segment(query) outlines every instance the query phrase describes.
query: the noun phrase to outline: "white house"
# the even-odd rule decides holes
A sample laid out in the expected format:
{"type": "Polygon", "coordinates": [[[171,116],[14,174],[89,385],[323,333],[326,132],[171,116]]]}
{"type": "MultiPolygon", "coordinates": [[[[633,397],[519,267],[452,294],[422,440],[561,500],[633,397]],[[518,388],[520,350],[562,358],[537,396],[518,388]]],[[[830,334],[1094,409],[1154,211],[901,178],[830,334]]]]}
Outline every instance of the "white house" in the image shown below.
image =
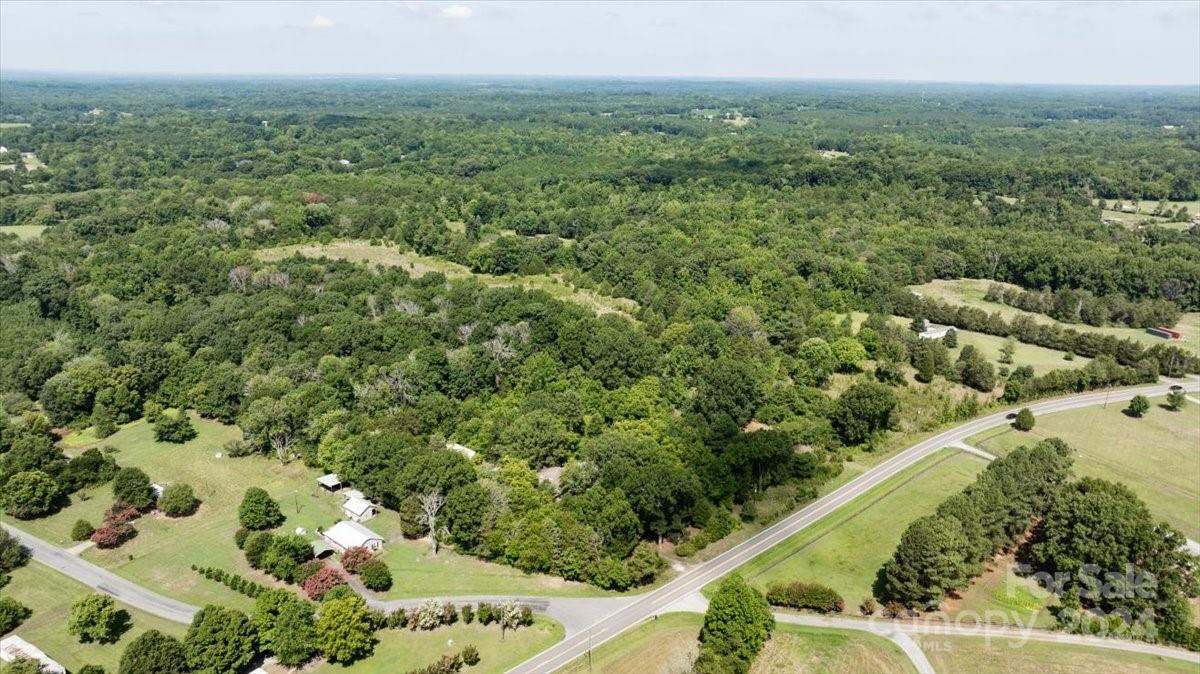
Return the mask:
{"type": "Polygon", "coordinates": [[[362,498],[352,497],[345,500],[342,507],[344,512],[347,517],[356,522],[360,522],[368,520],[375,516],[376,510],[374,504],[362,498]]]}
{"type": "Polygon", "coordinates": [[[953,329],[951,326],[947,326],[928,324],[926,330],[918,334],[921,339],[943,339],[949,331],[953,329]]]}
{"type": "Polygon", "coordinates": [[[340,552],[352,547],[364,547],[374,550],[382,549],[384,539],[358,522],[350,521],[341,521],[322,533],[323,537],[332,547],[340,552]]]}
{"type": "Polygon", "coordinates": [[[0,662],[11,662],[23,658],[41,662],[43,674],[66,674],[66,669],[57,662],[50,658],[40,649],[16,635],[12,634],[0,640],[0,662]]]}

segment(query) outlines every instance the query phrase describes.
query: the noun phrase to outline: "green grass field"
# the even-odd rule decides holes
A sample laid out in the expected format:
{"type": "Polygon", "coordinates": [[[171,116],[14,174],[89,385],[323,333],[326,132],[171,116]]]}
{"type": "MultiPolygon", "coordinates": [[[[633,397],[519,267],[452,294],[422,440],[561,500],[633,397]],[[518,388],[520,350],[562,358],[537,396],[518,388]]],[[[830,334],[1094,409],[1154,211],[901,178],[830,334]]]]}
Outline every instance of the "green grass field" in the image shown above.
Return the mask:
{"type": "Polygon", "coordinates": [[[837,590],[851,607],[871,594],[876,573],[892,555],[906,525],[919,517],[932,513],[942,500],[971,483],[985,464],[982,459],[953,450],[943,450],[919,462],[824,518],[811,527],[794,535],[738,569],[751,585],[764,589],[772,581],[800,580],[819,583],[837,590]]]}
{"type": "Polygon", "coordinates": [[[1008,639],[949,636],[919,637],[919,643],[937,673],[951,674],[970,672],[977,674],[1094,674],[1099,672],[1129,674],[1196,674],[1197,665],[1180,660],[1100,648],[1029,641],[1024,643],[1008,639]]]}
{"type": "Polygon", "coordinates": [[[477,623],[466,625],[460,622],[452,626],[439,628],[431,631],[382,630],[377,633],[379,640],[372,656],[346,667],[327,664],[316,669],[320,672],[345,672],[349,674],[376,674],[412,671],[433,663],[445,655],[459,652],[468,644],[474,645],[480,652],[481,660],[476,666],[463,668],[464,672],[471,674],[501,674],[562,639],[565,632],[560,624],[539,615],[533,625],[507,632],[502,639],[498,625],[483,626],[477,623]]]}
{"type": "Polygon", "coordinates": [[[19,239],[24,240],[38,238],[47,227],[43,225],[5,225],[0,227],[0,235],[5,234],[15,234],[19,239]]]}
{"type": "MultiPolygon", "coordinates": [[[[278,501],[287,519],[278,531],[290,532],[301,526],[315,539],[315,530],[342,520],[341,497],[324,491],[314,482],[318,474],[297,461],[285,465],[269,457],[215,458],[225,441],[242,436],[238,428],[193,417],[199,437],[182,445],[155,442],[152,427],[143,421],[132,422],[101,443],[119,449],[114,455],[119,465],[140,467],[157,483],[184,482],[190,484],[203,502],[197,514],[175,520],[154,512],[136,521],[137,537],[114,550],[88,549],[83,557],[166,595],[197,605],[214,602],[247,609],[252,601],[218,583],[206,580],[190,570],[192,564],[240,572],[263,583],[270,579],[250,568],[232,541],[238,527],[236,510],[247,487],[262,486],[278,501]]],[[[393,573],[394,587],[382,596],[392,598],[455,594],[514,594],[590,596],[607,594],[595,587],[550,576],[527,574],[509,567],[458,554],[444,546],[435,558],[429,555],[427,542],[402,539],[398,514],[385,510],[365,524],[387,541],[382,557],[393,573]]],[[[4,520],[62,547],[74,546],[68,535],[77,518],[97,524],[112,501],[111,488],[106,485],[74,495],[71,506],[49,517],[27,521],[4,520]]],[[[77,453],[96,441],[88,429],[63,439],[67,453],[77,453]]]]}
{"type": "Polygon", "coordinates": [[[1122,413],[1123,403],[1089,407],[1037,417],[1035,429],[1025,434],[1004,426],[970,438],[969,443],[995,454],[1002,454],[1020,445],[1051,437],[1060,437],[1075,449],[1074,473],[1079,476],[1091,476],[1125,483],[1147,503],[1154,514],[1176,527],[1193,540],[1200,538],[1200,406],[1189,402],[1179,413],[1160,408],[1163,398],[1152,400],[1152,409],[1141,419],[1131,418],[1122,413]]]}
{"type": "Polygon", "coordinates": [[[122,605],[130,616],[130,628],[113,644],[81,643],[67,632],[67,622],[72,604],[77,598],[92,593],[91,589],[39,563],[30,561],[27,565],[14,571],[10,582],[0,592],[4,596],[11,596],[32,610],[32,615],[13,632],[38,647],[69,670],[74,671],[87,664],[102,665],[108,672],[115,672],[123,649],[138,636],[149,629],[155,629],[179,637],[183,637],[186,627],[122,605]]]}
{"type": "Polygon", "coordinates": [[[499,276],[472,272],[468,267],[435,257],[421,255],[414,252],[403,252],[394,246],[372,245],[368,241],[353,240],[332,242],[327,244],[315,243],[298,244],[259,250],[256,254],[259,259],[268,262],[281,260],[296,254],[316,258],[323,257],[373,265],[400,266],[416,277],[432,272],[439,272],[450,278],[472,277],[489,286],[502,287],[519,287],[529,290],[540,290],[557,299],[585,306],[600,314],[615,313],[630,317],[639,308],[635,300],[604,296],[584,288],[576,288],[557,274],[517,275],[499,276]]]}
{"type": "MultiPolygon", "coordinates": [[[[893,643],[873,635],[854,631],[816,628],[778,623],[771,639],[763,648],[750,670],[751,674],[781,674],[795,672],[825,672],[833,674],[904,672],[914,671],[909,661],[893,643]]],[[[648,621],[594,649],[590,660],[585,656],[558,670],[558,674],[585,674],[592,672],[607,674],[673,674],[689,671],[698,649],[697,639],[704,616],[697,613],[670,613],[648,621]]]]}
{"type": "MultiPolygon", "coordinates": [[[[1053,324],[1058,322],[1042,314],[1028,312],[1000,303],[984,300],[985,294],[991,281],[980,279],[958,279],[954,280],[937,280],[922,285],[910,286],[911,290],[920,293],[927,298],[940,300],[947,303],[971,306],[982,309],[990,313],[1000,313],[1005,319],[1010,320],[1018,316],[1028,316],[1039,323],[1053,324]]],[[[1147,346],[1169,343],[1161,338],[1150,335],[1140,328],[1106,327],[1095,327],[1082,324],[1061,324],[1081,332],[1094,332],[1113,335],[1121,339],[1130,338],[1147,346]]],[[[1184,334],[1183,340],[1168,342],[1195,352],[1200,354],[1200,312],[1184,313],[1175,327],[1184,334]]]]}

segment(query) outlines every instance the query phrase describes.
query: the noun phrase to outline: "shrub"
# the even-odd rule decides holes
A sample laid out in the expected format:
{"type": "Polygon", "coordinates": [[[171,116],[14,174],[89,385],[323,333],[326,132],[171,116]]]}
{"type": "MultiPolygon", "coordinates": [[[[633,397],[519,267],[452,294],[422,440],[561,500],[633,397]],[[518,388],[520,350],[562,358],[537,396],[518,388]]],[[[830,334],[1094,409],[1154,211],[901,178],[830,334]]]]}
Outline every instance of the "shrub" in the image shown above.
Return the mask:
{"type": "Polygon", "coordinates": [[[0,634],[5,634],[17,628],[32,613],[30,609],[10,597],[0,597],[0,634]]]}
{"type": "Polygon", "coordinates": [[[154,431],[155,439],[160,442],[183,443],[193,439],[198,435],[189,416],[184,411],[168,411],[160,414],[154,424],[154,431]]]}
{"type": "Polygon", "coordinates": [[[1129,404],[1125,411],[1130,416],[1136,418],[1142,417],[1150,408],[1149,400],[1144,396],[1138,395],[1131,399],[1129,404]]]}
{"type": "Polygon", "coordinates": [[[210,580],[222,583],[231,589],[252,598],[257,597],[268,590],[269,588],[241,576],[211,567],[197,567],[193,565],[192,570],[210,580]]]}
{"type": "Polygon", "coordinates": [[[424,630],[431,630],[443,624],[442,606],[436,600],[428,599],[423,602],[417,608],[415,625],[411,625],[424,630]]]}
{"type": "Polygon", "coordinates": [[[407,625],[407,611],[403,608],[397,609],[387,616],[387,627],[391,629],[404,629],[407,625]]]}
{"type": "Polygon", "coordinates": [[[244,550],[246,540],[252,532],[250,530],[243,528],[239,528],[235,533],[234,540],[236,547],[240,550],[244,550]]]}
{"type": "Polygon", "coordinates": [[[441,621],[443,625],[451,625],[457,622],[458,618],[458,612],[454,604],[450,602],[446,602],[442,604],[441,611],[441,621]]]}
{"type": "Polygon", "coordinates": [[[105,524],[123,524],[131,522],[137,519],[141,516],[141,512],[133,506],[123,501],[115,501],[105,512],[103,520],[105,524]]]}
{"type": "Polygon", "coordinates": [[[801,609],[807,609],[825,613],[833,612],[838,613],[842,612],[845,606],[843,598],[835,591],[827,587],[818,584],[795,581],[788,583],[772,583],[768,588],[766,598],[770,605],[801,609]]]}
{"type": "Polygon", "coordinates": [[[474,622],[475,614],[473,607],[469,604],[465,604],[461,610],[461,616],[464,624],[471,624],[474,622]]]}
{"type": "Polygon", "coordinates": [[[480,662],[480,655],[478,649],[473,645],[469,644],[462,649],[461,654],[463,662],[468,666],[474,666],[480,662]]]}
{"type": "Polygon", "coordinates": [[[1035,418],[1032,412],[1029,408],[1023,408],[1018,412],[1012,426],[1017,430],[1025,432],[1032,430],[1035,424],[1035,418]]]}
{"type": "Polygon", "coordinates": [[[371,550],[365,547],[355,546],[346,549],[343,553],[341,559],[341,564],[345,571],[351,574],[358,574],[361,566],[372,558],[373,554],[371,550]]]}
{"type": "Polygon", "coordinates": [[[301,564],[295,571],[293,575],[293,582],[297,584],[301,585],[311,577],[325,567],[324,563],[320,560],[314,559],[301,564]]]}
{"type": "Polygon", "coordinates": [[[476,615],[481,625],[488,625],[495,620],[495,614],[493,606],[487,602],[480,602],[477,606],[476,615]]]}
{"type": "Polygon", "coordinates": [[[870,616],[874,614],[878,608],[876,600],[872,597],[865,597],[859,605],[859,609],[863,616],[870,616]]]}
{"type": "Polygon", "coordinates": [[[95,529],[90,523],[85,520],[80,519],[75,522],[71,531],[71,539],[76,542],[85,541],[89,539],[95,529]]]}
{"type": "Polygon", "coordinates": [[[264,489],[252,487],[247,489],[239,508],[239,521],[242,527],[253,530],[262,530],[272,528],[282,523],[285,519],[277,504],[264,489]]]}
{"type": "Polygon", "coordinates": [[[1170,391],[1167,395],[1166,400],[1168,409],[1172,411],[1179,411],[1186,405],[1186,394],[1182,391],[1170,391]]]}
{"type": "Polygon", "coordinates": [[[325,594],[321,601],[326,602],[348,597],[359,598],[359,595],[347,584],[342,584],[334,587],[325,594]]]}
{"type": "Polygon", "coordinates": [[[189,485],[181,483],[174,483],[165,487],[162,495],[158,501],[158,508],[169,517],[177,517],[186,516],[194,513],[200,502],[195,496],[193,490],[189,485]]]}
{"type": "Polygon", "coordinates": [[[223,451],[226,456],[232,458],[238,458],[250,455],[254,450],[253,445],[245,440],[238,440],[230,440],[223,444],[223,451]]]}
{"type": "Polygon", "coordinates": [[[154,492],[151,486],[151,481],[143,470],[133,467],[126,467],[119,470],[113,480],[113,493],[115,500],[123,502],[141,510],[147,510],[154,502],[154,492]]]}
{"type": "Polygon", "coordinates": [[[338,586],[345,584],[345,580],[341,573],[334,569],[328,568],[323,568],[304,581],[302,588],[308,597],[315,600],[320,601],[332,589],[338,586]]]}
{"type": "Polygon", "coordinates": [[[378,591],[387,591],[392,585],[393,580],[390,571],[385,563],[377,559],[372,559],[365,563],[360,568],[359,575],[364,586],[371,590],[378,591]]]}
{"type": "Polygon", "coordinates": [[[99,547],[105,549],[115,548],[136,535],[136,530],[130,525],[126,523],[114,523],[112,524],[106,524],[95,530],[89,539],[99,547]]]}

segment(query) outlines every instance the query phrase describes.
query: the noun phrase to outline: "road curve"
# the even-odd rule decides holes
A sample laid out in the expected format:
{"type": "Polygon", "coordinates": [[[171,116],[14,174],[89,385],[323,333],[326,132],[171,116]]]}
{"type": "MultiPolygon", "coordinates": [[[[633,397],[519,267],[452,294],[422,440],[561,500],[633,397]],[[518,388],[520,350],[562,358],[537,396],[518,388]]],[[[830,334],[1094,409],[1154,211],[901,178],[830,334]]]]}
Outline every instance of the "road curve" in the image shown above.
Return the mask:
{"type": "MultiPolygon", "coordinates": [[[[1006,410],[970,421],[916,444],[873,467],[855,479],[708,561],[699,564],[657,589],[639,596],[627,605],[594,621],[585,629],[563,640],[510,670],[514,674],[549,674],[601,644],[699,590],[791,536],[803,530],[906,468],[945,447],[965,442],[967,438],[985,430],[1008,423],[1006,410]]],[[[1103,404],[1127,401],[1136,395],[1157,396],[1166,394],[1173,382],[1130,388],[1088,393],[1034,403],[1027,406],[1037,415],[1103,404]]],[[[1179,384],[1191,392],[1200,391],[1200,382],[1191,379],[1179,384]]]]}
{"type": "Polygon", "coordinates": [[[166,597],[127,580],[111,572],[8,524],[0,523],[2,527],[14,536],[23,545],[30,550],[33,559],[101,592],[107,594],[132,607],[177,623],[190,624],[194,615],[199,609],[194,606],[166,597]]]}

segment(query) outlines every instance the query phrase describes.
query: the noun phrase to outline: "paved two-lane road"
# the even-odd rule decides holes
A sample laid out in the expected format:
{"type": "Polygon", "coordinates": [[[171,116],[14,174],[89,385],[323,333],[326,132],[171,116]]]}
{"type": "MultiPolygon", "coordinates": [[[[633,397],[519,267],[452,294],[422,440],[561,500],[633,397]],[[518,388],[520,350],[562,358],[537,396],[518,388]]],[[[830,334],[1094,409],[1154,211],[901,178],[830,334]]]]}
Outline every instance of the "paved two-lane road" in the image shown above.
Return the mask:
{"type": "MultiPolygon", "coordinates": [[[[1007,412],[998,412],[963,424],[904,450],[841,487],[709,561],[697,565],[673,580],[610,614],[600,617],[582,632],[567,636],[564,640],[509,671],[518,674],[548,674],[564,666],[593,648],[678,602],[833,512],[908,467],[943,448],[964,442],[970,437],[985,430],[1008,423],[1007,412]]],[[[1165,395],[1169,390],[1169,383],[1134,388],[1083,394],[1031,404],[1030,409],[1038,415],[1109,403],[1120,403],[1137,395],[1156,396],[1165,395]]],[[[1190,392],[1200,391],[1200,383],[1193,379],[1182,386],[1190,392]]]]}
{"type": "Polygon", "coordinates": [[[16,537],[20,543],[30,550],[33,559],[101,592],[108,594],[132,607],[175,622],[189,624],[197,611],[197,607],[166,597],[118,576],[111,572],[12,526],[0,523],[2,527],[16,537]]]}

